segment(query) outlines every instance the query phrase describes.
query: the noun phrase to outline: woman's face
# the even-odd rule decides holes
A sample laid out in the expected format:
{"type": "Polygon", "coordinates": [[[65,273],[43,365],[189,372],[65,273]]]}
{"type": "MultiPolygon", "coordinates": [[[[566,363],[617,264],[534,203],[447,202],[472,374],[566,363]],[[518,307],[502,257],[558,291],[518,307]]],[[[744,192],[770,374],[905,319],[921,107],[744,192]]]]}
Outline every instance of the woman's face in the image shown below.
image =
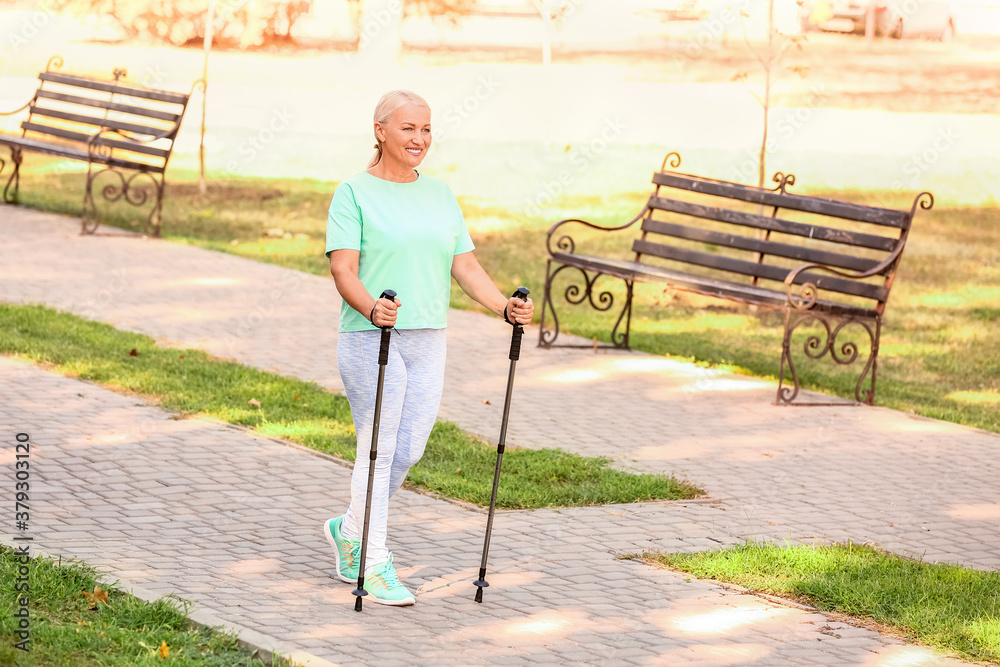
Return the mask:
{"type": "Polygon", "coordinates": [[[419,166],[431,144],[430,108],[412,103],[407,103],[395,111],[385,124],[375,123],[376,135],[382,140],[383,160],[413,168],[419,166]]]}

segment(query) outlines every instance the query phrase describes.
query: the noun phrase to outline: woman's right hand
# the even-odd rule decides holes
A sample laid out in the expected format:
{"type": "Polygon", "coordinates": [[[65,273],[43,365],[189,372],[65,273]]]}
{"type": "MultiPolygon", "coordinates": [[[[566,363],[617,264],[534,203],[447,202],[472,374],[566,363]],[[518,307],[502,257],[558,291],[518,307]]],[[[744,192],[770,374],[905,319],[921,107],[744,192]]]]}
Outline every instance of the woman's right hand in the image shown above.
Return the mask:
{"type": "Polygon", "coordinates": [[[387,298],[381,298],[376,300],[371,320],[373,324],[379,327],[391,327],[395,326],[397,315],[397,311],[401,304],[400,300],[397,298],[391,301],[387,298]]]}

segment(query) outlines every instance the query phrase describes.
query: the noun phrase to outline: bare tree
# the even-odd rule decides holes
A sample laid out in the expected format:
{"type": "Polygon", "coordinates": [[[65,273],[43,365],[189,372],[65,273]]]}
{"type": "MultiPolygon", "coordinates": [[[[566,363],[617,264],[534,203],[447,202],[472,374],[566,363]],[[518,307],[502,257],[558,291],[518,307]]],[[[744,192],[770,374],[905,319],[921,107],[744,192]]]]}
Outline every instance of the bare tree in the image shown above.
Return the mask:
{"type": "MultiPolygon", "coordinates": [[[[805,35],[785,35],[777,31],[774,26],[774,0],[768,0],[767,33],[766,51],[761,51],[752,44],[748,36],[744,19],[749,15],[744,10],[740,10],[744,41],[763,69],[764,75],[763,94],[759,94],[749,86],[748,80],[749,72],[741,71],[734,76],[734,80],[742,81],[763,109],[763,129],[758,161],[758,187],[763,187],[765,182],[767,149],[772,88],[779,79],[782,72],[779,66],[788,49],[793,46],[801,50],[805,35]]],[[[786,67],[784,72],[793,72],[805,77],[808,71],[807,67],[799,66],[786,67]]]]}

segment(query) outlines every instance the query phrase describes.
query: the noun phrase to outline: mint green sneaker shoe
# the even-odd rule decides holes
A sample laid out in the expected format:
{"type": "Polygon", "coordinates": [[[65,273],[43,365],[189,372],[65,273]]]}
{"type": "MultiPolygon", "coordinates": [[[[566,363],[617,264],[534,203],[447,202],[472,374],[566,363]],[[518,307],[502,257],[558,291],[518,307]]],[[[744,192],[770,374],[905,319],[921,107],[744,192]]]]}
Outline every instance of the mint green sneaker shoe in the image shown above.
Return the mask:
{"type": "Polygon", "coordinates": [[[411,605],[415,603],[415,597],[399,580],[393,565],[393,556],[390,551],[388,560],[377,567],[365,577],[365,590],[370,594],[364,598],[381,604],[397,606],[411,605]]]}
{"type": "Polygon", "coordinates": [[[344,537],[341,532],[344,516],[328,519],[325,525],[324,533],[329,543],[334,547],[337,567],[337,577],[344,582],[356,584],[359,576],[360,549],[361,545],[360,539],[349,539],[344,537]]]}

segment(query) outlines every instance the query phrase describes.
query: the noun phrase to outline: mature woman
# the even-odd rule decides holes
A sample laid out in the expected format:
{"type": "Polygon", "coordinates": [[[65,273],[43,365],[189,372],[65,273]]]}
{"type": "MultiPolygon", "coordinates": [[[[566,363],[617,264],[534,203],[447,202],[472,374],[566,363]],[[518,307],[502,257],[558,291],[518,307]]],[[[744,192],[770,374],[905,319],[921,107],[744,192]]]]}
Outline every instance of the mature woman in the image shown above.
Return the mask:
{"type": "Polygon", "coordinates": [[[335,191],[329,212],[326,255],[342,301],[338,341],[338,362],[357,433],[357,455],[352,477],[350,506],[344,515],[326,521],[324,532],[335,551],[338,578],[349,583],[357,583],[376,390],[377,360],[381,326],[395,326],[385,380],[366,560],[365,587],[372,601],[392,605],[413,605],[415,597],[398,579],[386,541],[388,500],[401,486],[410,467],[420,459],[436,417],[443,386],[447,316],[452,275],[469,296],[508,322],[531,323],[533,303],[503,296],[479,264],[459,206],[447,184],[416,172],[431,145],[431,111],[425,100],[410,91],[393,91],[381,96],[374,113],[375,154],[366,171],[342,181],[335,191]],[[376,298],[387,288],[398,292],[395,301],[376,298]]]}

